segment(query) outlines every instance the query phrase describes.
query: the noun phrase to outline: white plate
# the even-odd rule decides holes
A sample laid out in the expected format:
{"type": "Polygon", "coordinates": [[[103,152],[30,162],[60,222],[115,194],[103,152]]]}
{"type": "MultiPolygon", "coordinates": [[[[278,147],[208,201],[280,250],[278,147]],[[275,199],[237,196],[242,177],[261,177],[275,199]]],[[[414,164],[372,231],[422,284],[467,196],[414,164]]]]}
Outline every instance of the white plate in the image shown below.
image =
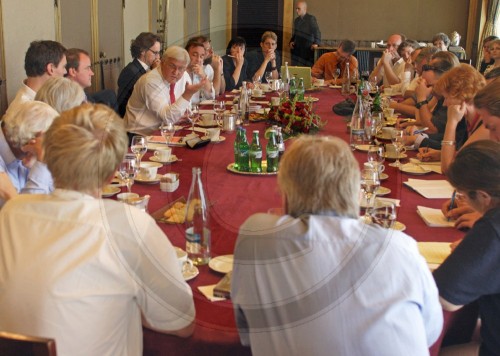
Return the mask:
{"type": "Polygon", "coordinates": [[[355,148],[360,151],[364,152],[368,152],[369,148],[373,145],[356,145],[355,148]]]}
{"type": "Polygon", "coordinates": [[[147,184],[152,184],[159,183],[161,176],[162,175],[156,174],[158,175],[154,178],[150,179],[137,176],[134,180],[135,182],[147,184]]]}
{"type": "Polygon", "coordinates": [[[209,261],[209,267],[213,270],[217,272],[226,274],[227,273],[233,270],[233,263],[234,255],[223,255],[214,258],[209,261]]]}
{"type": "Polygon", "coordinates": [[[376,194],[378,196],[383,196],[391,193],[391,189],[384,187],[381,186],[377,189],[376,194]]]}
{"type": "Polygon", "coordinates": [[[262,95],[258,96],[256,95],[252,95],[251,97],[256,99],[265,98],[266,98],[266,95],[262,95]]]}
{"type": "MultiPolygon", "coordinates": [[[[388,159],[392,160],[396,160],[397,156],[396,154],[391,154],[393,153],[386,152],[385,154],[385,158],[388,159]]],[[[407,157],[407,155],[403,153],[404,154],[399,154],[399,159],[403,159],[407,157]]]]}
{"type": "Polygon", "coordinates": [[[398,221],[395,221],[391,229],[399,231],[405,231],[407,226],[402,223],[398,221]]]}
{"type": "Polygon", "coordinates": [[[388,179],[389,175],[388,177],[388,174],[384,173],[380,173],[382,174],[379,174],[379,178],[380,180],[384,180],[388,179]]]}
{"type": "Polygon", "coordinates": [[[176,155],[170,155],[170,156],[169,160],[165,161],[161,160],[157,157],[156,156],[152,156],[148,159],[154,162],[156,162],[166,164],[170,164],[178,161],[178,159],[176,155]]]}
{"type": "Polygon", "coordinates": [[[183,277],[185,281],[188,281],[196,277],[199,273],[199,269],[195,266],[194,265],[188,270],[184,270],[182,273],[183,277]]]}
{"type": "Polygon", "coordinates": [[[116,185],[110,185],[112,184],[108,185],[103,188],[101,196],[104,197],[110,197],[120,192],[122,190],[116,185]]]}
{"type": "Polygon", "coordinates": [[[419,175],[423,175],[431,172],[431,170],[429,170],[417,164],[407,163],[409,164],[402,165],[400,168],[401,171],[408,174],[419,175]]]}
{"type": "MultiPolygon", "coordinates": [[[[219,139],[216,141],[211,141],[211,143],[215,143],[214,144],[223,142],[227,139],[223,136],[219,136],[219,139]]],[[[208,136],[204,136],[200,138],[203,140],[209,139],[209,137],[208,136]]]]}

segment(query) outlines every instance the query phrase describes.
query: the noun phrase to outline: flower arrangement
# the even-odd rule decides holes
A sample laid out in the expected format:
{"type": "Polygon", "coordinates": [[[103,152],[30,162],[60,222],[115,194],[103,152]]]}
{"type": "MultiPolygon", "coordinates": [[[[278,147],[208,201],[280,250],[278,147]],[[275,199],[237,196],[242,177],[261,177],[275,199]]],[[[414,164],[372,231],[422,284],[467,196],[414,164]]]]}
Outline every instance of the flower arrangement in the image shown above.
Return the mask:
{"type": "Polygon", "coordinates": [[[304,101],[298,101],[296,98],[291,101],[288,97],[281,100],[279,105],[271,108],[268,114],[268,118],[271,124],[277,124],[282,126],[284,135],[289,137],[301,134],[312,134],[318,132],[325,124],[318,115],[313,112],[313,107],[312,102],[308,100],[304,101]]]}

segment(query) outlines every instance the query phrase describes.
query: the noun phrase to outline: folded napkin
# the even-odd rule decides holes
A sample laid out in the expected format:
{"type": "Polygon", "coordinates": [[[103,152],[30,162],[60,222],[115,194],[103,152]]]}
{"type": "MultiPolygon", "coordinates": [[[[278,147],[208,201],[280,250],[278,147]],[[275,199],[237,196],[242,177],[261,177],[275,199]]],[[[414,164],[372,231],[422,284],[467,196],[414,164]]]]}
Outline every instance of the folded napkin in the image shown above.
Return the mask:
{"type": "Polygon", "coordinates": [[[437,209],[420,206],[417,206],[417,211],[427,225],[431,227],[454,227],[454,221],[448,221],[446,217],[445,217],[440,209],[437,209]]]}
{"type": "Polygon", "coordinates": [[[212,284],[214,285],[202,286],[198,286],[198,290],[208,299],[212,302],[221,301],[223,301],[227,299],[225,298],[215,297],[213,293],[215,285],[217,284],[212,284]]]}
{"type": "Polygon", "coordinates": [[[452,186],[445,180],[432,180],[412,179],[408,179],[408,181],[403,183],[407,186],[411,188],[420,194],[429,199],[443,199],[450,198],[454,190],[452,186]]]}
{"type": "Polygon", "coordinates": [[[441,265],[445,259],[449,256],[451,252],[450,243],[446,242],[418,242],[417,244],[420,253],[425,259],[429,267],[432,271],[441,265]]]}

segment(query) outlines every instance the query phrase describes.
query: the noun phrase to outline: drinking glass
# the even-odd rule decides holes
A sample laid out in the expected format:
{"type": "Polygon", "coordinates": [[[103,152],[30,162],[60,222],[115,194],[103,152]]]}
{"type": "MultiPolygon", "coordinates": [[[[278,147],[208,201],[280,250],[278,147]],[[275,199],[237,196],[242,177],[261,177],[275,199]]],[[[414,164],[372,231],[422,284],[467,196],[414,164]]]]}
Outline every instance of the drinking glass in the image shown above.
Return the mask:
{"type": "Polygon", "coordinates": [[[383,127],[383,115],[381,112],[377,112],[372,114],[372,117],[374,121],[376,130],[375,135],[378,135],[381,131],[383,127]]]}
{"type": "Polygon", "coordinates": [[[260,89],[261,80],[261,76],[258,75],[253,79],[254,89],[260,89]]]}
{"type": "Polygon", "coordinates": [[[367,162],[369,162],[372,167],[378,171],[379,175],[379,179],[380,179],[380,175],[382,172],[384,168],[383,167],[383,163],[385,159],[385,150],[384,146],[380,146],[372,145],[373,146],[369,146],[367,154],[367,162]]]}
{"type": "Polygon", "coordinates": [[[393,163],[389,164],[389,166],[400,168],[402,166],[400,162],[400,154],[403,152],[404,148],[404,130],[401,130],[395,129],[392,131],[391,140],[393,145],[394,145],[396,156],[396,161],[393,163]]]}
{"type": "Polygon", "coordinates": [[[192,103],[190,108],[187,111],[188,117],[192,124],[192,131],[194,134],[194,128],[195,124],[199,118],[199,108],[198,104],[192,103]]]}
{"type": "Polygon", "coordinates": [[[165,140],[167,145],[169,145],[175,133],[175,127],[174,123],[170,121],[165,121],[160,127],[160,131],[165,140]]]}
{"type": "Polygon", "coordinates": [[[370,212],[370,216],[373,223],[386,228],[390,228],[394,225],[397,216],[395,204],[392,202],[379,200],[375,202],[373,207],[370,212]]]}
{"type": "Polygon", "coordinates": [[[139,168],[137,157],[128,153],[120,164],[118,172],[122,181],[126,184],[128,192],[131,193],[131,188],[134,182],[134,180],[138,172],[139,168]]]}
{"type": "Polygon", "coordinates": [[[337,85],[337,80],[340,76],[341,71],[340,68],[335,68],[337,69],[333,72],[333,76],[334,80],[333,85],[337,85]]]}
{"type": "Polygon", "coordinates": [[[372,168],[366,168],[361,171],[361,188],[364,194],[366,205],[365,214],[364,218],[367,222],[371,221],[369,214],[369,211],[374,199],[376,195],[376,192],[380,185],[379,174],[378,169],[372,168]]]}
{"type": "Polygon", "coordinates": [[[273,75],[271,71],[267,71],[266,73],[265,71],[265,78],[267,83],[271,84],[272,78],[273,80],[273,75]]]}
{"type": "Polygon", "coordinates": [[[369,77],[369,82],[371,89],[372,92],[376,92],[377,91],[378,77],[375,75],[370,78],[369,77]]]}
{"type": "Polygon", "coordinates": [[[225,110],[225,102],[222,100],[215,100],[214,103],[214,107],[213,107],[216,114],[216,121],[219,126],[221,126],[221,117],[225,110]]]}
{"type": "Polygon", "coordinates": [[[376,131],[377,127],[371,114],[367,113],[365,117],[364,129],[366,138],[368,142],[368,144],[373,144],[373,141],[376,134],[376,131]]]}
{"type": "Polygon", "coordinates": [[[146,152],[147,151],[147,147],[146,138],[143,136],[139,136],[137,135],[132,137],[131,147],[131,151],[135,154],[137,161],[138,166],[140,166],[140,163],[142,158],[146,152]]]}
{"type": "Polygon", "coordinates": [[[285,84],[283,80],[279,79],[277,79],[276,82],[277,82],[276,86],[276,90],[279,95],[280,99],[283,99],[283,97],[285,90],[285,84]]]}

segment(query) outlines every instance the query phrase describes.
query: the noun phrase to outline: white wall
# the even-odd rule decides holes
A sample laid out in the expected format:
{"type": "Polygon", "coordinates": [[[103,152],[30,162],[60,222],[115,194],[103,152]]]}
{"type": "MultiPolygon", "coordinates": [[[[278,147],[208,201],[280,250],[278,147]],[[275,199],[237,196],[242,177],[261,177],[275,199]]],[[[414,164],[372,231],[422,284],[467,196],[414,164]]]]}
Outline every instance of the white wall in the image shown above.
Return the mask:
{"type": "Polygon", "coordinates": [[[26,77],[24,69],[24,59],[26,51],[30,43],[34,40],[55,40],[55,29],[54,0],[2,0],[5,62],[7,85],[7,94],[9,102],[13,99],[22,82],[26,77]]]}
{"type": "Polygon", "coordinates": [[[225,54],[225,50],[227,46],[229,39],[226,38],[226,31],[228,26],[226,17],[227,11],[227,1],[219,0],[211,2],[210,19],[210,37],[213,49],[216,53],[220,55],[225,54]]]}
{"type": "Polygon", "coordinates": [[[185,43],[184,26],[184,2],[179,0],[170,0],[168,9],[167,20],[167,42],[168,46],[174,45],[178,45],[184,47],[185,43]]]}
{"type": "MultiPolygon", "coordinates": [[[[124,58],[123,67],[132,60],[130,52],[130,45],[132,40],[136,38],[139,33],[144,32],[149,32],[149,0],[126,0],[126,5],[124,11],[124,58]]],[[[155,32],[157,28],[153,28],[152,31],[155,32]]]]}

